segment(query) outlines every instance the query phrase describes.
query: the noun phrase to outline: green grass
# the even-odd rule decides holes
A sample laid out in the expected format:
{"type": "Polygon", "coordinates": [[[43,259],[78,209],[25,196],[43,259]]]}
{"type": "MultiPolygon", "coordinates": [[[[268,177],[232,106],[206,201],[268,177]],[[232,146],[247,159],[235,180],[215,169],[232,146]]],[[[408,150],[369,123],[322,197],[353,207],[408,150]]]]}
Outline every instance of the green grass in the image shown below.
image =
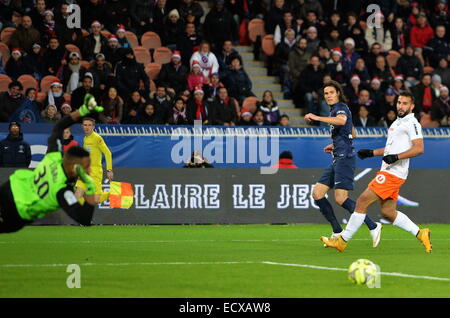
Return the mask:
{"type": "Polygon", "coordinates": [[[445,281],[389,276],[382,275],[381,288],[374,289],[353,285],[347,280],[347,272],[267,264],[261,263],[265,261],[287,264],[303,264],[339,268],[347,268],[357,258],[367,258],[378,264],[383,272],[396,272],[406,274],[450,278],[450,225],[429,225],[432,231],[433,253],[429,255],[413,236],[393,226],[384,226],[382,240],[378,248],[372,248],[367,228],[361,228],[344,253],[340,253],[333,249],[324,249],[319,239],[320,235],[329,234],[331,229],[326,225],[232,225],[188,226],[99,226],[89,227],[55,226],[28,227],[17,233],[0,235],[0,297],[162,297],[166,298],[179,297],[185,298],[246,297],[403,297],[450,297],[450,281],[445,281]],[[69,289],[66,285],[68,264],[79,264],[81,269],[81,289],[69,289]]]}

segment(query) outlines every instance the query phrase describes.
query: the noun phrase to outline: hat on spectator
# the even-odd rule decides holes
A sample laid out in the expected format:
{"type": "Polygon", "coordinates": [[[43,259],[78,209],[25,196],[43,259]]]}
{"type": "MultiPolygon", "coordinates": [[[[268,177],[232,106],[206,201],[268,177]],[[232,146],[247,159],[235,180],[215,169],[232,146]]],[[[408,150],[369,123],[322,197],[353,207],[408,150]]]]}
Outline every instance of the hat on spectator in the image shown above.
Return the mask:
{"type": "Polygon", "coordinates": [[[103,53],[99,53],[97,54],[96,54],[95,58],[97,59],[102,58],[100,59],[105,59],[105,55],[103,53]]]}
{"type": "Polygon", "coordinates": [[[174,50],[172,54],[172,58],[181,58],[181,52],[177,50],[174,50]]]}
{"type": "Polygon", "coordinates": [[[101,26],[101,23],[98,21],[96,20],[92,22],[91,27],[96,26],[101,26]]]}
{"type": "Polygon", "coordinates": [[[54,14],[51,10],[47,10],[43,12],[45,13],[42,15],[46,16],[44,15],[49,15],[54,16],[54,14]]]}
{"type": "Polygon", "coordinates": [[[124,26],[125,25],[120,24],[122,25],[119,25],[119,27],[116,32],[116,34],[120,32],[126,32],[126,30],[124,26]]]}
{"type": "Polygon", "coordinates": [[[63,103],[61,107],[61,112],[63,109],[64,108],[69,108],[69,113],[72,109],[70,103],[66,101],[66,102],[63,103]]]}
{"type": "Polygon", "coordinates": [[[439,91],[447,91],[448,93],[449,90],[447,86],[443,85],[441,85],[439,89],[441,90],[439,91]]]}
{"type": "Polygon", "coordinates": [[[253,116],[252,115],[252,113],[246,108],[242,108],[241,117],[243,117],[247,115],[253,116]]]}
{"type": "Polygon", "coordinates": [[[352,75],[352,76],[350,80],[351,81],[356,81],[361,82],[360,77],[356,74],[352,75]]]}
{"type": "Polygon", "coordinates": [[[391,95],[396,95],[396,93],[392,88],[388,88],[385,93],[385,95],[389,95],[393,96],[391,95]]]}
{"type": "Polygon", "coordinates": [[[350,44],[354,47],[355,47],[355,43],[354,39],[349,37],[350,38],[346,38],[344,42],[344,45],[350,44]]]}
{"type": "Polygon", "coordinates": [[[307,30],[307,32],[313,32],[317,33],[317,28],[313,26],[310,26],[307,30]]]}
{"type": "Polygon", "coordinates": [[[418,15],[418,17],[425,17],[426,19],[426,14],[422,12],[421,11],[418,15]]]}
{"type": "Polygon", "coordinates": [[[41,45],[37,43],[34,43],[32,47],[33,49],[36,48],[41,48],[41,45]]]}
{"type": "Polygon", "coordinates": [[[340,47],[335,47],[337,48],[333,48],[331,51],[332,54],[337,54],[342,57],[342,51],[340,47]]]}
{"type": "Polygon", "coordinates": [[[196,86],[194,90],[194,94],[204,94],[204,92],[202,88],[200,87],[202,86],[196,86]]]}
{"type": "Polygon", "coordinates": [[[417,2],[411,2],[410,5],[412,7],[419,7],[419,3],[417,2]]]}
{"type": "Polygon", "coordinates": [[[61,87],[63,87],[62,83],[58,80],[53,81],[50,85],[50,87],[56,86],[61,87]]]}
{"type": "Polygon", "coordinates": [[[371,83],[376,83],[381,84],[381,82],[379,78],[378,77],[374,77],[371,81],[371,83]]]}
{"type": "Polygon", "coordinates": [[[174,9],[170,11],[168,15],[169,17],[173,16],[177,16],[178,18],[180,17],[179,13],[177,9],[174,9]]]}
{"type": "Polygon", "coordinates": [[[200,62],[196,60],[194,60],[192,64],[192,68],[196,67],[201,68],[200,62]]]}
{"type": "Polygon", "coordinates": [[[440,75],[436,74],[435,73],[432,77],[432,81],[433,83],[436,82],[440,84],[442,83],[442,80],[440,75]]]}
{"type": "Polygon", "coordinates": [[[394,81],[397,81],[398,80],[403,82],[404,80],[404,79],[403,75],[399,74],[400,75],[396,75],[394,78],[394,81]]]}
{"type": "Polygon", "coordinates": [[[118,39],[116,35],[110,34],[108,37],[108,41],[114,41],[118,42],[118,39]]]}
{"type": "Polygon", "coordinates": [[[19,54],[17,55],[22,56],[22,52],[21,52],[20,48],[13,48],[11,52],[11,54],[19,54]]]}
{"type": "Polygon", "coordinates": [[[80,56],[78,52],[74,51],[73,51],[69,54],[69,58],[75,57],[80,58],[80,56]]]}

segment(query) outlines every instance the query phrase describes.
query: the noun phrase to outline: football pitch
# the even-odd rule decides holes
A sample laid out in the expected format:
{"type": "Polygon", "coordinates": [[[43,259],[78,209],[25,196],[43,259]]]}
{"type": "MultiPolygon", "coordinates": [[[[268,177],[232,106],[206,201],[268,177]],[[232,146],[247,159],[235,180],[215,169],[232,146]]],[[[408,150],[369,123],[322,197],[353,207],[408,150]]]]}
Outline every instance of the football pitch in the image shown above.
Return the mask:
{"type": "Polygon", "coordinates": [[[81,227],[73,226],[30,226],[17,233],[0,235],[0,297],[141,297],[164,298],[245,298],[352,297],[450,297],[450,225],[438,225],[430,224],[433,254],[426,254],[422,245],[411,235],[391,225],[384,225],[380,246],[372,248],[368,230],[365,226],[357,234],[343,253],[324,247],[318,238],[322,235],[330,235],[329,225],[218,225],[106,226],[81,227]],[[380,289],[354,285],[347,279],[347,267],[358,258],[367,258],[380,266],[382,272],[380,289]],[[69,264],[78,264],[80,271],[80,288],[68,288],[66,282],[71,273],[66,271],[69,264]]]}

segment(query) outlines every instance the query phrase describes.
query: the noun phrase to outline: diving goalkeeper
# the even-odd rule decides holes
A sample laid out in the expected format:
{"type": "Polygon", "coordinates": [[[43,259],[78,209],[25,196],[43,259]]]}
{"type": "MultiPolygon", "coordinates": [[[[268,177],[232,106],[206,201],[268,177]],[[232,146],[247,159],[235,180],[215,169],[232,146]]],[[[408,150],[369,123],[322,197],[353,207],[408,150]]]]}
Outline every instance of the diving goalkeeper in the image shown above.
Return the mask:
{"type": "Polygon", "coordinates": [[[62,208],[71,218],[83,225],[90,225],[94,211],[95,201],[95,184],[89,175],[90,159],[89,152],[78,146],[71,147],[63,155],[61,142],[64,130],[91,112],[101,112],[104,108],[97,106],[94,96],[87,94],[84,100],[84,104],[77,110],[60,120],[54,127],[51,135],[48,139],[48,147],[47,154],[34,170],[21,169],[14,172],[4,184],[0,185],[0,233],[16,232],[28,224],[62,208]],[[80,204],[74,192],[74,185],[78,177],[87,185],[84,194],[85,204],[80,204]]]}

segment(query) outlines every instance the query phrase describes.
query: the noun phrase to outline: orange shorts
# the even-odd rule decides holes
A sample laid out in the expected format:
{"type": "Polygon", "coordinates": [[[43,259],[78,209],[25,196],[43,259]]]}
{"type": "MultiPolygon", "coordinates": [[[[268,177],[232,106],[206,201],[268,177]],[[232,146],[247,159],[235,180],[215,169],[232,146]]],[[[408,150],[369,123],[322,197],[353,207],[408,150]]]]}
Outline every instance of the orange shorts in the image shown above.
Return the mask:
{"type": "Polygon", "coordinates": [[[397,201],[401,185],[405,182],[405,180],[397,177],[384,171],[379,171],[374,179],[369,183],[368,187],[375,193],[383,200],[390,198],[397,201]]]}

